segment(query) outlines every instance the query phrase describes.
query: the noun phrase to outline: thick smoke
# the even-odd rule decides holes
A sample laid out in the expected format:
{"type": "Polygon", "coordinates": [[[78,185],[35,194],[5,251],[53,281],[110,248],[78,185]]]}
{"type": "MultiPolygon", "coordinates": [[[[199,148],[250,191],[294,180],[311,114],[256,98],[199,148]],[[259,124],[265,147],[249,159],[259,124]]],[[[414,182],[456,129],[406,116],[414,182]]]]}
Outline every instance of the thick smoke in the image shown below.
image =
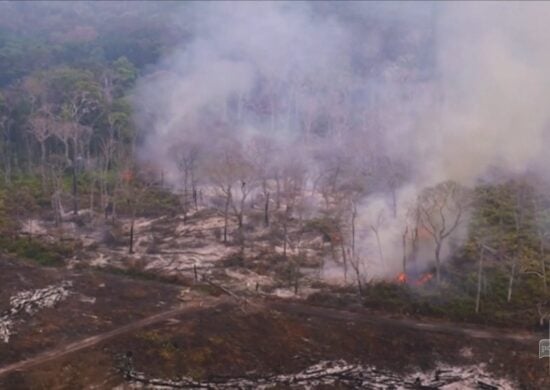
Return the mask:
{"type": "MultiPolygon", "coordinates": [[[[550,47],[547,42],[550,5],[543,3],[435,3],[355,2],[335,3],[313,2],[206,2],[189,4],[172,22],[188,25],[191,38],[160,63],[157,71],[144,78],[136,92],[137,121],[146,135],[141,155],[159,165],[176,186],[181,180],[172,151],[177,144],[191,142],[200,146],[208,161],[216,160],[227,143],[237,144],[246,156],[254,139],[267,139],[274,152],[262,161],[271,168],[294,163],[307,170],[306,193],[322,193],[321,187],[362,187],[357,203],[357,250],[367,260],[361,265],[370,276],[393,275],[399,270],[402,254],[400,240],[411,207],[422,188],[450,179],[468,186],[496,171],[513,174],[544,168],[547,161],[545,150],[550,112],[546,108],[550,87],[550,47]]],[[[309,202],[322,204],[320,196],[312,196],[309,202]]]]}

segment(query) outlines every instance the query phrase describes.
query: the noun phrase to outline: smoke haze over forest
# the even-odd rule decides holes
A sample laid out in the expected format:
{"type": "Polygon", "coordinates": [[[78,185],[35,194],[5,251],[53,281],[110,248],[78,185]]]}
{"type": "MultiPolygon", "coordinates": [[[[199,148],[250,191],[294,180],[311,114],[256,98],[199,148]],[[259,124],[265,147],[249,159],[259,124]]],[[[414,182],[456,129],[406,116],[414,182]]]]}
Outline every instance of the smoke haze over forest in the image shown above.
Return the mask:
{"type": "MultiPolygon", "coordinates": [[[[81,66],[98,75],[104,97],[122,107],[129,102],[127,122],[136,128],[133,152],[138,161],[152,163],[163,172],[163,180],[182,189],[182,153],[192,155],[193,187],[219,188],[222,181],[245,182],[254,196],[267,195],[277,181],[277,208],[280,193],[301,193],[297,207],[303,217],[313,218],[334,203],[347,220],[357,213],[357,246],[367,258],[383,258],[390,276],[400,267],[402,233],[423,189],[450,180],[471,188],[481,181],[494,182],[530,172],[546,177],[549,112],[547,108],[550,56],[545,39],[550,8],[545,3],[373,2],[276,2],[163,2],[159,3],[85,2],[2,3],[3,39],[23,46],[35,64],[81,66]],[[127,81],[114,80],[98,63],[118,61],[127,81]],[[128,89],[125,97],[118,100],[112,82],[128,89]],[[42,44],[29,43],[38,36],[42,44]],[[228,173],[229,160],[235,165],[228,173]]],[[[28,62],[9,67],[0,84],[6,84],[27,72],[28,62]]],[[[467,236],[467,224],[464,220],[454,239],[467,236]]],[[[90,113],[78,120],[87,126],[93,126],[90,113]]],[[[9,61],[19,61],[23,56],[12,50],[9,61]]],[[[61,135],[66,155],[70,155],[67,140],[61,135]]],[[[233,188],[231,198],[245,197],[233,188]]],[[[89,144],[99,150],[97,137],[89,144]]],[[[22,89],[30,89],[28,79],[22,89]]],[[[61,104],[55,114],[62,114],[61,104]]]]}
{"type": "MultiPolygon", "coordinates": [[[[397,195],[398,203],[396,227],[388,217],[383,224],[389,233],[400,228],[408,206],[423,187],[444,180],[455,180],[465,185],[473,185],[479,179],[544,169],[547,159],[544,146],[548,136],[549,112],[545,109],[550,79],[546,71],[550,63],[544,32],[550,9],[545,4],[385,3],[356,2],[336,3],[247,3],[194,3],[171,22],[191,21],[191,38],[159,63],[159,69],[142,80],[137,89],[136,111],[146,135],[143,153],[145,159],[154,159],[178,180],[170,148],[179,141],[189,139],[201,144],[215,160],[221,144],[233,140],[247,150],[256,137],[266,137],[277,152],[266,158],[276,165],[293,160],[309,172],[309,186],[316,177],[328,173],[327,161],[334,158],[369,181],[363,196],[386,199],[383,203],[363,201],[363,219],[371,221],[391,203],[387,190],[387,171],[379,178],[367,168],[383,161],[406,168],[399,173],[397,195]]],[[[381,235],[386,238],[388,252],[397,247],[398,234],[381,235]]]]}
{"type": "Polygon", "coordinates": [[[245,139],[255,134],[271,137],[294,146],[298,143],[307,148],[314,144],[329,148],[355,146],[365,151],[371,148],[412,165],[416,174],[425,180],[455,179],[470,183],[492,168],[520,172],[537,165],[544,156],[542,148],[547,133],[548,115],[544,109],[548,79],[545,70],[549,64],[544,35],[540,33],[549,10],[544,4],[490,4],[418,3],[414,4],[349,2],[341,4],[319,3],[210,3],[194,4],[173,19],[192,20],[191,40],[161,61],[160,70],[141,82],[139,100],[150,115],[148,126],[152,146],[161,150],[172,143],[173,139],[197,130],[203,134],[211,129],[207,123],[201,128],[202,121],[224,122],[227,136],[245,139]]]}
{"type": "Polygon", "coordinates": [[[550,328],[550,109],[550,2],[425,1],[256,1],[0,1],[0,388],[215,388],[405,388],[550,388],[549,362],[536,355],[537,342],[550,328]]]}

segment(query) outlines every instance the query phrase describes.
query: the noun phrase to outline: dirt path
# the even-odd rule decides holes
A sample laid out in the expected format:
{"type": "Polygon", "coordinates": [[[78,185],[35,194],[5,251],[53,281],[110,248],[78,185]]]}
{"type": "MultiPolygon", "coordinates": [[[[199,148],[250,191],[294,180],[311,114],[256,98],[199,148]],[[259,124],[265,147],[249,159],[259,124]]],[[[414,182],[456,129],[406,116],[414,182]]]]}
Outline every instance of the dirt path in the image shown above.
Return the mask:
{"type": "Polygon", "coordinates": [[[356,312],[352,311],[309,305],[297,302],[271,301],[266,305],[275,310],[293,313],[301,315],[324,318],[341,321],[354,321],[379,325],[386,325],[394,327],[401,327],[426,332],[430,332],[443,333],[457,335],[480,339],[489,339],[514,341],[526,344],[538,344],[540,338],[535,334],[522,331],[508,332],[491,328],[475,327],[459,324],[449,323],[417,321],[412,319],[402,318],[393,318],[379,314],[372,313],[362,310],[356,312]]]}
{"type": "Polygon", "coordinates": [[[194,311],[206,309],[222,302],[219,300],[208,300],[188,303],[183,306],[166,311],[144,318],[123,326],[104,333],[66,344],[52,350],[46,351],[35,356],[0,368],[0,376],[11,372],[24,370],[64,356],[80,350],[92,347],[100,343],[116,336],[164,321],[182,314],[194,311]]]}
{"type": "MultiPolygon", "coordinates": [[[[257,308],[268,308],[274,310],[293,314],[330,319],[340,321],[355,321],[370,324],[405,328],[417,330],[423,332],[434,332],[451,334],[481,339],[493,339],[514,341],[526,344],[538,343],[538,337],[530,333],[518,333],[505,332],[495,329],[467,327],[462,325],[447,323],[432,323],[417,321],[409,319],[397,319],[362,311],[357,312],[316,306],[295,302],[288,302],[280,300],[248,300],[249,303],[257,308]]],[[[222,298],[189,303],[184,306],[156,314],[104,333],[73,342],[52,350],[44,352],[35,356],[0,368],[0,376],[15,371],[21,371],[96,345],[113,337],[170,319],[189,312],[210,308],[228,300],[222,298]]]]}

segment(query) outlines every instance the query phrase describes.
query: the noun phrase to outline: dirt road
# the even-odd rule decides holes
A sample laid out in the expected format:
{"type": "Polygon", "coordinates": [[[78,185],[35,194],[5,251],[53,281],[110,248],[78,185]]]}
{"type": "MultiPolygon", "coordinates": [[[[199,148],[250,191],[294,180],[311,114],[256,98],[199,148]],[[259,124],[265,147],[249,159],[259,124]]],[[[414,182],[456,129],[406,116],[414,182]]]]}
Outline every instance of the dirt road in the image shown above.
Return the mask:
{"type": "Polygon", "coordinates": [[[220,300],[206,300],[202,301],[197,301],[188,303],[180,307],[165,311],[142,319],[112,330],[104,333],[63,345],[55,349],[43,352],[35,356],[0,368],[0,376],[15,371],[21,371],[84,349],[92,347],[102,342],[122,334],[164,321],[177,316],[194,311],[203,310],[220,303],[220,300]]]}
{"type": "Polygon", "coordinates": [[[316,306],[306,304],[297,302],[278,301],[269,301],[268,306],[273,309],[297,314],[307,316],[343,321],[348,321],[407,328],[420,331],[451,334],[481,339],[509,340],[527,344],[538,343],[540,337],[535,334],[522,331],[506,332],[499,329],[476,327],[460,324],[440,322],[433,322],[419,321],[407,318],[393,318],[379,314],[375,314],[371,313],[366,310],[352,311],[316,306]]]}
{"type": "MultiPolygon", "coordinates": [[[[423,332],[434,332],[451,334],[480,339],[487,339],[510,340],[526,344],[538,343],[538,338],[535,334],[505,332],[493,329],[468,327],[458,324],[425,322],[408,319],[398,319],[371,313],[362,310],[358,312],[315,306],[302,303],[277,300],[254,300],[248,302],[256,308],[265,308],[292,314],[341,321],[348,321],[407,328],[423,332]]],[[[222,303],[227,303],[227,298],[210,299],[198,302],[191,302],[179,307],[150,316],[104,333],[67,344],[52,350],[46,351],[35,356],[0,368],[0,376],[15,371],[22,371],[81,350],[92,347],[113,337],[155,324],[184,314],[211,308],[222,303]]]]}

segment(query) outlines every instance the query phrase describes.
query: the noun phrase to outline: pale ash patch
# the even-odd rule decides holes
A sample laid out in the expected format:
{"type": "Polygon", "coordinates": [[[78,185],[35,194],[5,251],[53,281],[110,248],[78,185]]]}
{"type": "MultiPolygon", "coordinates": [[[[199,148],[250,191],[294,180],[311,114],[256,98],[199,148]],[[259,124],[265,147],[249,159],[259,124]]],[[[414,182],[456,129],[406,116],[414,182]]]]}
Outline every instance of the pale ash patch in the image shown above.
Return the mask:
{"type": "Polygon", "coordinates": [[[73,283],[69,281],[65,281],[58,285],[52,285],[42,289],[23,291],[18,293],[10,298],[10,308],[6,309],[0,316],[0,338],[4,343],[8,343],[11,335],[14,333],[13,328],[18,321],[20,316],[25,313],[28,315],[32,315],[41,309],[55,306],[59,302],[65,299],[69,294],[69,288],[73,283]]]}
{"type": "Polygon", "coordinates": [[[518,388],[515,384],[508,380],[496,378],[485,371],[483,365],[462,367],[440,365],[434,370],[405,375],[379,369],[370,365],[352,364],[342,360],[322,361],[297,373],[266,376],[252,375],[245,377],[211,379],[207,381],[196,381],[188,377],[181,377],[177,379],[148,378],[144,373],[134,371],[130,362],[123,371],[132,388],[165,389],[190,388],[228,389],[269,389],[281,386],[288,388],[313,389],[322,386],[332,386],[338,384],[353,388],[386,389],[407,389],[430,388],[444,390],[467,389],[479,389],[481,382],[488,387],[504,390],[510,390],[518,388]]]}

